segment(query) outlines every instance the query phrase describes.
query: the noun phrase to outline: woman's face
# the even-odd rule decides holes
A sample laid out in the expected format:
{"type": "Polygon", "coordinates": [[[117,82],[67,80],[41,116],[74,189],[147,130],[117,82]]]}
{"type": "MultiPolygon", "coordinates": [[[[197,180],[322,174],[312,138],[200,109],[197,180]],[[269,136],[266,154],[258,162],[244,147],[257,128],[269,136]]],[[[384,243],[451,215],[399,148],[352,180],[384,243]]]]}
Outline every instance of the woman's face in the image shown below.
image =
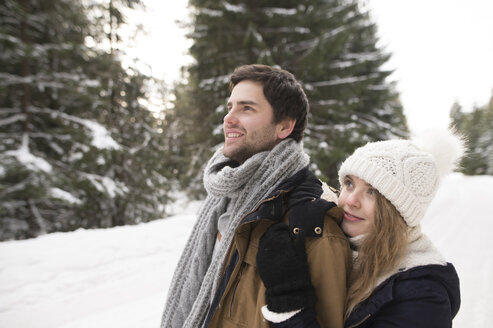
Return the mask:
{"type": "Polygon", "coordinates": [[[365,181],[353,175],[349,175],[344,178],[340,195],[338,200],[338,204],[344,211],[344,216],[342,224],[342,228],[345,233],[350,236],[353,237],[369,232],[374,221],[375,213],[377,191],[365,181]]]}

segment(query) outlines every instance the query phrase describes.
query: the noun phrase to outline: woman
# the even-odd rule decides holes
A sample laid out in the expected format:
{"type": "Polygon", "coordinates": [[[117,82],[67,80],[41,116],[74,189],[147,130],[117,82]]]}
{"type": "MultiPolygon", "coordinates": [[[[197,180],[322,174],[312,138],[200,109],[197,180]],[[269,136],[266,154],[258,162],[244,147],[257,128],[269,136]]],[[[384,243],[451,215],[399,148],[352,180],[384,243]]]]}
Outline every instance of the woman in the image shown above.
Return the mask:
{"type": "MultiPolygon", "coordinates": [[[[342,165],[339,171],[341,190],[337,205],[344,210],[344,215],[341,227],[350,240],[353,251],[353,264],[346,304],[345,327],[450,327],[460,305],[459,279],[453,265],[445,261],[439,252],[421,231],[419,223],[438,188],[440,180],[453,170],[456,162],[462,157],[464,150],[462,140],[448,130],[445,134],[432,133],[415,140],[393,140],[369,143],[355,151],[342,165]]],[[[319,327],[313,306],[305,306],[302,300],[298,309],[289,309],[289,313],[274,313],[269,310],[269,304],[263,308],[264,317],[278,327],[319,327]]],[[[266,232],[260,243],[259,251],[273,246],[269,233],[277,231],[276,239],[280,239],[278,223],[266,232]]],[[[260,253],[257,258],[258,269],[261,277],[271,270],[260,253]]],[[[284,251],[300,254],[299,241],[291,235],[294,240],[293,247],[284,251]]],[[[299,262],[307,261],[303,256],[297,256],[299,262]]],[[[293,290],[293,294],[300,295],[300,290],[293,290]]]]}

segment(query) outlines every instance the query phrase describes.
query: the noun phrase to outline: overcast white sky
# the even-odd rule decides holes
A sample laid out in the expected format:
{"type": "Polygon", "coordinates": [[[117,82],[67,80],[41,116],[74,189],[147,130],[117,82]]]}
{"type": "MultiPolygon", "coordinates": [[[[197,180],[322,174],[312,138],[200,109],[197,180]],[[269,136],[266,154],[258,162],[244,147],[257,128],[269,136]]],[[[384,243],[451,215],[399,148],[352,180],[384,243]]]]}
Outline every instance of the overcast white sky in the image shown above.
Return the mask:
{"type": "MultiPolygon", "coordinates": [[[[446,126],[450,109],[454,101],[460,102],[465,110],[470,110],[474,105],[481,106],[488,102],[493,88],[493,0],[415,0],[411,1],[395,0],[366,0],[368,7],[372,9],[371,13],[379,28],[380,45],[394,55],[387,66],[396,70],[390,79],[396,80],[410,128],[414,131],[437,126],[446,126]]],[[[190,44],[184,37],[185,32],[175,24],[175,20],[187,18],[187,0],[146,0],[148,11],[144,14],[140,14],[134,20],[143,22],[149,34],[138,40],[137,49],[130,52],[137,55],[151,67],[154,75],[168,81],[178,78],[180,66],[191,60],[186,55],[187,48],[190,44]]]]}

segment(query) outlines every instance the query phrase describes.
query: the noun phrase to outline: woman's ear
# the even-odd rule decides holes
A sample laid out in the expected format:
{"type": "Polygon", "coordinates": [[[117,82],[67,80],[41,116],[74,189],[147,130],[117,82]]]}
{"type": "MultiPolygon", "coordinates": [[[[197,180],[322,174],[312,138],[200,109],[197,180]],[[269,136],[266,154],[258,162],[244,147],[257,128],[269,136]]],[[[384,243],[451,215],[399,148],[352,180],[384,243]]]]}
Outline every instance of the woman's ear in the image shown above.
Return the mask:
{"type": "Polygon", "coordinates": [[[290,135],[294,128],[296,123],[296,120],[291,118],[286,118],[279,123],[278,124],[278,129],[277,136],[279,139],[283,139],[287,138],[290,135]]]}

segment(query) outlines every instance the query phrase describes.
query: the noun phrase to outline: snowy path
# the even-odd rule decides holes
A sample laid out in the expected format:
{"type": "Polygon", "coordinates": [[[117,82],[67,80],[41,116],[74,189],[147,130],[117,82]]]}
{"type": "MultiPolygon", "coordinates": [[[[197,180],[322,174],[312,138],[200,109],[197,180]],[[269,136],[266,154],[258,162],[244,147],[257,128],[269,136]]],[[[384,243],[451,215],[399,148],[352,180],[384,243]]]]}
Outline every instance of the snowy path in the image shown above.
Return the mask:
{"type": "Polygon", "coordinates": [[[487,328],[492,327],[493,299],[493,242],[491,238],[493,230],[493,176],[481,176],[465,177],[459,174],[455,174],[448,177],[444,182],[429,210],[423,224],[423,231],[427,233],[448,261],[454,264],[459,275],[461,286],[461,307],[457,316],[454,321],[454,328],[487,328]]]}
{"type": "MultiPolygon", "coordinates": [[[[158,327],[167,289],[176,263],[194,221],[198,203],[194,203],[181,213],[170,218],[136,226],[130,226],[101,230],[80,230],[68,233],[57,233],[30,240],[0,243],[0,328],[15,328],[34,327],[65,328],[100,327],[111,328],[158,327]]],[[[493,310],[493,294],[492,273],[493,249],[488,235],[493,229],[492,203],[493,177],[466,177],[456,174],[446,180],[431,207],[423,227],[448,260],[454,263],[461,279],[462,305],[459,314],[454,321],[454,328],[480,327],[490,327],[489,318],[493,310]]]]}

